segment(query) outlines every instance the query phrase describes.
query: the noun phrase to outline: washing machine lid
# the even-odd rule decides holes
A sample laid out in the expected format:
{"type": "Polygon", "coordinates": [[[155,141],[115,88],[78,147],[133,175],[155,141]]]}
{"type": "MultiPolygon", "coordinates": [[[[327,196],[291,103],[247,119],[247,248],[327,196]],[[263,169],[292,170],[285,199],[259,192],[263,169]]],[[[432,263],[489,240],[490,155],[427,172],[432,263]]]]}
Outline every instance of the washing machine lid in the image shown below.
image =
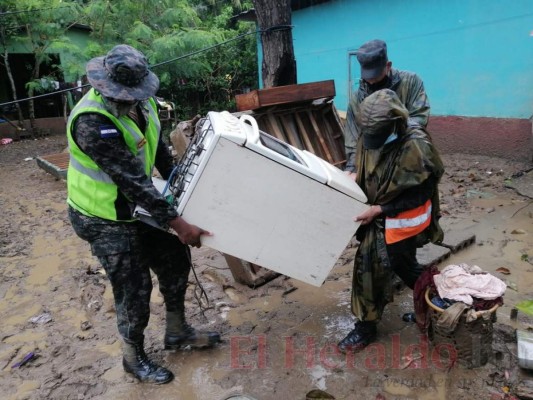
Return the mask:
{"type": "Polygon", "coordinates": [[[251,116],[245,114],[238,118],[226,111],[216,112],[208,112],[209,119],[215,135],[225,138],[237,144],[245,147],[321,183],[329,186],[363,203],[367,203],[367,197],[358,185],[345,173],[331,164],[306,150],[300,150],[260,130],[255,119],[251,116]]]}
{"type": "Polygon", "coordinates": [[[315,163],[307,164],[302,155],[302,151],[293,147],[282,141],[266,133],[259,130],[256,119],[246,114],[238,118],[226,111],[218,112],[210,111],[206,120],[204,129],[210,131],[210,135],[206,135],[205,141],[208,142],[206,147],[211,148],[210,143],[220,137],[247,148],[285,166],[301,173],[324,184],[326,183],[327,177],[324,173],[323,168],[315,163]]]}
{"type": "Polygon", "coordinates": [[[240,119],[242,128],[246,135],[247,139],[244,145],[247,148],[272,160],[321,183],[326,184],[327,178],[323,168],[313,159],[309,160],[303,153],[304,152],[258,129],[257,123],[253,117],[244,114],[240,119]]]}
{"type": "Polygon", "coordinates": [[[304,150],[303,153],[308,156],[317,157],[327,176],[327,185],[359,201],[365,204],[368,200],[366,195],[353,179],[351,178],[343,171],[331,164],[309,152],[304,150]]]}

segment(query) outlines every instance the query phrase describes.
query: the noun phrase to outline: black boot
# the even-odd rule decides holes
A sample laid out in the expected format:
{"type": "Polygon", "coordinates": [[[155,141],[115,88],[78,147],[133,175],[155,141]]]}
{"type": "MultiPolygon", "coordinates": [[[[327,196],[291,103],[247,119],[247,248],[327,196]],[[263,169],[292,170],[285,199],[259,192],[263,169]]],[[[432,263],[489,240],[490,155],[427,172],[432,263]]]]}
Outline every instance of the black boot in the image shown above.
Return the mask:
{"type": "Polygon", "coordinates": [[[144,346],[142,341],[134,343],[129,343],[124,340],[123,349],[123,366],[125,371],[131,374],[140,381],[158,384],[162,384],[170,382],[174,377],[173,373],[167,369],[155,363],[148,358],[144,351],[144,346]]]}
{"type": "Polygon", "coordinates": [[[377,328],[375,322],[361,321],[357,321],[355,325],[354,329],[342,340],[338,343],[338,348],[342,353],[346,353],[348,351],[354,351],[362,349],[367,346],[375,340],[377,336],[377,328]]]}
{"type": "Polygon", "coordinates": [[[402,315],[402,320],[406,322],[416,322],[416,314],[413,312],[409,312],[411,313],[406,313],[402,315]]]}
{"type": "Polygon", "coordinates": [[[221,341],[220,334],[217,332],[199,332],[185,322],[184,312],[177,311],[167,312],[166,315],[166,331],[164,340],[165,350],[173,350],[189,346],[191,347],[198,348],[212,347],[221,341]]]}

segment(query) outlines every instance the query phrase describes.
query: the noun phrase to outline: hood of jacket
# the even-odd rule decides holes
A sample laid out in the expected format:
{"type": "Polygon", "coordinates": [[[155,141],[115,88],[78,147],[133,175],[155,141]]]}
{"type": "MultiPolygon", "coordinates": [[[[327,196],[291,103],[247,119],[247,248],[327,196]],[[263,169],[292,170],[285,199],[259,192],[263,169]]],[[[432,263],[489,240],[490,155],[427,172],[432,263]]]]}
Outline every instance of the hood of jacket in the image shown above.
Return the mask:
{"type": "Polygon", "coordinates": [[[396,134],[401,135],[407,125],[407,120],[409,116],[409,112],[400,100],[396,93],[390,89],[383,89],[373,93],[369,96],[361,103],[360,108],[357,118],[363,138],[364,147],[368,149],[376,149],[382,146],[390,135],[395,132],[396,134]]]}

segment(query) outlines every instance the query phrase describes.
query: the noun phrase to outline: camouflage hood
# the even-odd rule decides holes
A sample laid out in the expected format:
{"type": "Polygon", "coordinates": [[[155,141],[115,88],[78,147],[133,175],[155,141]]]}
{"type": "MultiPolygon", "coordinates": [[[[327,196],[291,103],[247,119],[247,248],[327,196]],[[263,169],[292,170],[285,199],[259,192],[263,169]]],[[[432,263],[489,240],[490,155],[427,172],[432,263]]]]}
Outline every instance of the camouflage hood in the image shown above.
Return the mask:
{"type": "Polygon", "coordinates": [[[141,52],[130,46],[122,44],[116,46],[104,56],[94,58],[87,63],[86,72],[89,83],[101,94],[105,97],[127,102],[136,101],[142,101],[154,96],[159,88],[159,80],[156,75],[148,69],[148,62],[145,56],[141,52]]]}
{"type": "Polygon", "coordinates": [[[389,89],[382,89],[368,96],[361,104],[360,111],[358,114],[358,123],[361,128],[364,147],[368,149],[376,149],[381,147],[389,136],[395,132],[399,134],[405,131],[409,114],[407,109],[402,103],[395,92],[389,89]]]}

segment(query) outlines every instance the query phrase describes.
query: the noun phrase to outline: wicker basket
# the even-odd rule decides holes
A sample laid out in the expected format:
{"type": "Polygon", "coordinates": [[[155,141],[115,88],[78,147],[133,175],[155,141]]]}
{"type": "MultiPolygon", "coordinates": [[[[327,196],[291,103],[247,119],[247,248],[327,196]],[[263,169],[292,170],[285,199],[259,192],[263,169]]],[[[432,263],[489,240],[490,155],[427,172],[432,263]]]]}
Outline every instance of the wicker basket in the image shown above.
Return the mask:
{"type": "Polygon", "coordinates": [[[430,323],[428,331],[428,337],[434,346],[439,346],[441,362],[448,361],[450,366],[456,362],[468,368],[474,368],[482,366],[486,364],[492,354],[492,346],[493,324],[496,319],[496,311],[499,305],[496,305],[490,309],[491,317],[489,320],[480,317],[470,322],[466,322],[466,312],[461,315],[460,319],[455,328],[451,333],[439,328],[437,322],[441,315],[445,310],[433,304],[430,300],[430,288],[427,288],[425,294],[426,303],[428,304],[430,316],[430,323]],[[443,355],[442,349],[447,349],[443,355]],[[451,345],[454,349],[449,349],[451,345]]]}

